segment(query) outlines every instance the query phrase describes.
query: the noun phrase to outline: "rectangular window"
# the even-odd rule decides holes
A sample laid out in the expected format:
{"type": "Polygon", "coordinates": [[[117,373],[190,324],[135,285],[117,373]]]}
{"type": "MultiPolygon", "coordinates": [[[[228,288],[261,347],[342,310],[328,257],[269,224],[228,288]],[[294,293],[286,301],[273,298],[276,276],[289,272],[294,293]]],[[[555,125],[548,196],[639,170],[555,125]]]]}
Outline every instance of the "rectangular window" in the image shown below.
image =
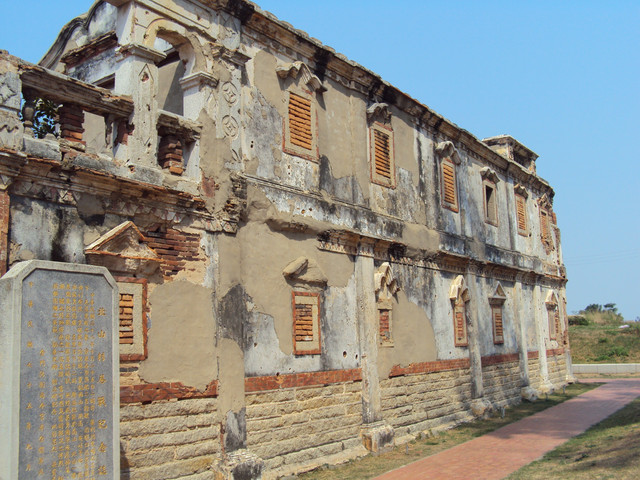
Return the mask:
{"type": "Polygon", "coordinates": [[[443,206],[455,212],[458,212],[458,204],[456,182],[455,164],[448,158],[442,159],[441,168],[441,185],[443,206]]]}
{"type": "Polygon", "coordinates": [[[318,293],[300,292],[292,292],[293,321],[293,333],[294,355],[321,354],[320,339],[320,326],[319,322],[320,314],[320,297],[318,293]]]}
{"type": "Polygon", "coordinates": [[[528,234],[527,223],[526,201],[525,197],[519,194],[515,194],[516,212],[518,234],[525,236],[528,234]]]}
{"type": "Polygon", "coordinates": [[[370,145],[371,167],[371,177],[373,182],[385,186],[395,187],[394,157],[393,144],[393,131],[388,127],[379,123],[375,123],[370,128],[370,145]]]}
{"type": "Polygon", "coordinates": [[[498,225],[497,198],[497,193],[495,183],[485,180],[483,181],[484,193],[484,201],[485,217],[485,221],[490,224],[496,226],[498,225]]]}
{"type": "Polygon", "coordinates": [[[466,323],[465,304],[462,302],[455,306],[454,311],[454,322],[455,342],[455,346],[468,346],[467,328],[466,323]]]}
{"type": "Polygon", "coordinates": [[[494,340],[494,344],[504,344],[503,325],[503,311],[502,306],[491,306],[492,313],[493,327],[494,340]]]}

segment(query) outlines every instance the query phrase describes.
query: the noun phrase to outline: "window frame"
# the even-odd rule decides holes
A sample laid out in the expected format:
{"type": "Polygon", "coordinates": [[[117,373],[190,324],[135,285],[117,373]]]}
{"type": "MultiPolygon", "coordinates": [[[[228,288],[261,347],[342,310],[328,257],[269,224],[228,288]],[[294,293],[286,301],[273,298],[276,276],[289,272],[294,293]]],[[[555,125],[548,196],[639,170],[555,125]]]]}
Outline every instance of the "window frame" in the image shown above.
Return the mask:
{"type": "Polygon", "coordinates": [[[523,194],[516,192],[514,194],[515,201],[516,215],[516,221],[517,233],[522,236],[528,236],[529,232],[529,223],[527,213],[527,199],[523,194]],[[522,213],[520,213],[519,202],[522,206],[522,213]],[[524,228],[521,228],[521,218],[524,228]]]}
{"type": "Polygon", "coordinates": [[[292,334],[294,355],[298,356],[305,355],[314,355],[321,354],[321,330],[320,326],[321,310],[320,294],[312,292],[292,291],[292,334]],[[311,340],[305,340],[296,338],[304,335],[298,335],[297,322],[301,321],[297,317],[296,305],[312,305],[311,314],[311,340]],[[314,312],[313,307],[316,307],[314,312]]]}
{"type": "Polygon", "coordinates": [[[318,144],[317,104],[314,93],[305,89],[295,88],[291,87],[286,92],[286,99],[287,111],[283,123],[283,152],[312,161],[317,162],[319,157],[318,144]],[[292,98],[297,97],[309,103],[309,132],[311,139],[309,149],[292,141],[292,107],[299,107],[292,104],[292,98]]]}
{"type": "Polygon", "coordinates": [[[456,163],[449,157],[445,157],[441,159],[440,171],[441,201],[443,207],[457,213],[459,212],[459,204],[457,182],[457,178],[456,163]],[[452,176],[453,197],[454,197],[452,202],[447,200],[447,193],[445,177],[445,166],[450,167],[452,176]]]}
{"type": "Polygon", "coordinates": [[[498,220],[498,192],[496,183],[488,179],[484,179],[482,183],[484,215],[485,222],[489,224],[497,227],[499,223],[498,220]],[[487,191],[491,192],[490,198],[487,198],[487,191]]]}
{"type": "Polygon", "coordinates": [[[391,188],[396,188],[395,173],[395,153],[393,129],[390,125],[375,121],[369,127],[369,147],[370,169],[371,179],[372,183],[391,188]],[[389,173],[388,177],[378,172],[377,153],[378,152],[376,138],[376,132],[386,136],[388,141],[388,151],[389,173]]]}

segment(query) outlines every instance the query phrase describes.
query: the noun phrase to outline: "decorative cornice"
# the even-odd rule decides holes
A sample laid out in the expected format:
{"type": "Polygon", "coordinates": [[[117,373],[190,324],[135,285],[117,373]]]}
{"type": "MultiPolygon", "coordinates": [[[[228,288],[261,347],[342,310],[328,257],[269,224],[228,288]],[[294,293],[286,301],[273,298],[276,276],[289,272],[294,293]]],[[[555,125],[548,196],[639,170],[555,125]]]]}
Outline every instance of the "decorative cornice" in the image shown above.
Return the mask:
{"type": "Polygon", "coordinates": [[[179,82],[183,90],[186,90],[195,87],[200,87],[205,85],[214,88],[218,85],[219,79],[209,73],[201,71],[190,74],[180,79],[179,82]]]}
{"type": "Polygon", "coordinates": [[[157,50],[142,44],[134,43],[120,46],[116,51],[124,58],[131,56],[137,57],[143,60],[146,60],[151,63],[158,63],[166,58],[166,54],[157,50]]]}

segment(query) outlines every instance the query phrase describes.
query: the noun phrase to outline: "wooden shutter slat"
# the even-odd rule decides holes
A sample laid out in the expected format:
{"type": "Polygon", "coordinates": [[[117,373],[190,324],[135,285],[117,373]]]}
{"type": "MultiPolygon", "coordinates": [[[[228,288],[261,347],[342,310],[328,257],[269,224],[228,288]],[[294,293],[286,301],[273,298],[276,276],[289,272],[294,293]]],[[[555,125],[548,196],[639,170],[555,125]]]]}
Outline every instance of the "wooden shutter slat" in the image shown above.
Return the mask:
{"type": "Polygon", "coordinates": [[[306,99],[290,92],[288,109],[289,113],[289,139],[292,144],[308,150],[312,150],[313,146],[312,119],[311,118],[311,100],[306,99]]]}
{"type": "Polygon", "coordinates": [[[444,201],[449,204],[456,205],[455,179],[455,173],[453,168],[450,164],[446,162],[442,164],[443,181],[444,187],[444,201]]]}

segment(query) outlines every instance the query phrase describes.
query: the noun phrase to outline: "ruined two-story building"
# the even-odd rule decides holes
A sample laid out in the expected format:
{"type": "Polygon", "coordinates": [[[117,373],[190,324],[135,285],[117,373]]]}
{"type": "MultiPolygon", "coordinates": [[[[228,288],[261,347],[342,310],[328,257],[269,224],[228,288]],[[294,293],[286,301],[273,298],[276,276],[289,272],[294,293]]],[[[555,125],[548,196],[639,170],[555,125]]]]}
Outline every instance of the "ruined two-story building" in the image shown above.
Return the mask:
{"type": "Polygon", "coordinates": [[[106,266],[117,280],[120,294],[120,438],[123,478],[240,478],[277,477],[406,441],[432,429],[444,428],[557,387],[571,378],[565,295],[566,280],[551,186],[536,174],[536,154],[508,135],[480,140],[367,70],[245,0],[112,0],[95,2],[86,15],[70,21],[38,66],[0,53],[0,257],[2,272],[17,262],[33,258],[106,266]],[[56,134],[38,138],[32,127],[39,98],[58,104],[56,134]]]}

